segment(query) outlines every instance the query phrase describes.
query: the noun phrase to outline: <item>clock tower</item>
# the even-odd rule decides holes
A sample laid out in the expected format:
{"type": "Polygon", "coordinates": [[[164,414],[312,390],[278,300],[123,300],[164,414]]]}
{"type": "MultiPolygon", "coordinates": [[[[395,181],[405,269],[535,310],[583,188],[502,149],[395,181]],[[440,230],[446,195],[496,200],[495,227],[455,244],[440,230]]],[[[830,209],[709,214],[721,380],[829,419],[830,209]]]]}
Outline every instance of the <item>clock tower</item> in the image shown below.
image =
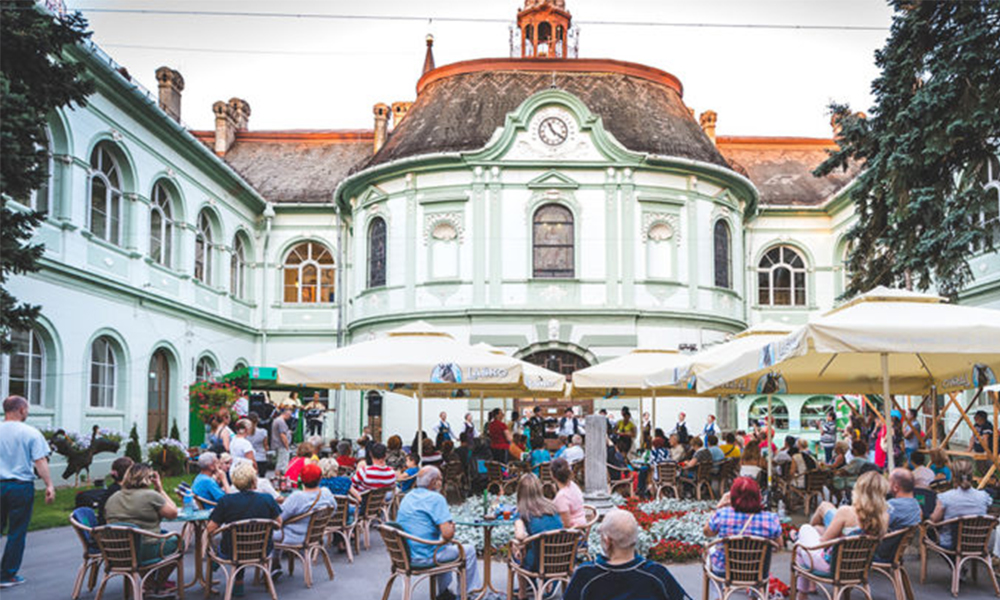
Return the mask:
{"type": "Polygon", "coordinates": [[[575,31],[571,31],[571,15],[566,9],[564,0],[525,0],[524,7],[517,14],[517,28],[520,39],[520,58],[562,58],[575,57],[575,43],[571,40],[575,35],[575,31]]]}

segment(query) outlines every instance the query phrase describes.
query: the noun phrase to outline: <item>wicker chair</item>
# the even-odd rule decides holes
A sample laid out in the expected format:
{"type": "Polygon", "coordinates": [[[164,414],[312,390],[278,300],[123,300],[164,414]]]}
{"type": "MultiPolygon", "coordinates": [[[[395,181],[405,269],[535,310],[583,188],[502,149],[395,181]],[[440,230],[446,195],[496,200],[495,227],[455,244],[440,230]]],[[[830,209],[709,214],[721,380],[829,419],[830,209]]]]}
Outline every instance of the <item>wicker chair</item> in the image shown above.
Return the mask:
{"type": "Polygon", "coordinates": [[[660,499],[664,496],[664,492],[669,492],[673,498],[679,498],[680,496],[677,479],[677,464],[673,462],[661,462],[655,464],[656,474],[656,478],[650,481],[656,499],[660,499]]]}
{"type": "Polygon", "coordinates": [[[459,503],[464,500],[467,487],[465,481],[465,475],[461,463],[456,460],[445,462],[442,469],[443,481],[442,493],[447,499],[449,492],[456,492],[459,503]]]}
{"type": "Polygon", "coordinates": [[[729,458],[721,462],[717,476],[719,484],[719,491],[720,497],[731,487],[732,483],[738,475],[739,471],[739,459],[729,458]]]}
{"type": "Polygon", "coordinates": [[[682,476],[676,479],[681,483],[682,488],[685,486],[691,487],[697,500],[702,500],[702,491],[707,490],[708,497],[715,499],[714,492],[711,483],[711,470],[714,465],[710,462],[702,462],[697,465],[694,470],[693,477],[682,476]]]}
{"type": "Polygon", "coordinates": [[[585,504],[583,508],[586,516],[586,522],[584,525],[575,527],[583,533],[583,540],[579,546],[578,555],[578,561],[593,560],[593,555],[590,550],[588,542],[593,527],[600,519],[600,515],[596,507],[585,504]]]}
{"type": "Polygon", "coordinates": [[[509,556],[513,557],[516,549],[522,552],[531,544],[537,542],[538,569],[531,572],[512,558],[508,560],[508,598],[512,598],[515,576],[521,576],[533,593],[535,600],[542,600],[546,595],[545,590],[558,583],[562,583],[564,591],[575,569],[578,550],[585,534],[579,529],[564,529],[539,533],[520,541],[511,540],[509,556]]]}
{"type": "Polygon", "coordinates": [[[82,507],[74,510],[70,516],[69,521],[80,541],[83,549],[83,562],[78,572],[71,597],[72,600],[77,600],[80,594],[84,580],[88,580],[88,591],[92,591],[96,585],[97,579],[102,561],[102,556],[95,542],[92,534],[93,528],[98,525],[98,519],[93,509],[88,507],[82,507]]]}
{"type": "Polygon", "coordinates": [[[585,461],[581,460],[571,464],[572,465],[573,478],[582,490],[585,486],[585,461]]]}
{"type": "Polygon", "coordinates": [[[796,498],[801,499],[804,513],[806,516],[812,514],[813,507],[811,505],[814,500],[817,508],[823,500],[824,489],[830,482],[829,472],[817,469],[806,472],[804,476],[804,487],[800,488],[789,483],[787,490],[789,500],[796,498]]]}
{"type": "Polygon", "coordinates": [[[156,534],[125,525],[105,525],[92,528],[90,532],[100,552],[105,571],[96,595],[95,600],[100,600],[108,582],[115,576],[121,576],[126,580],[125,594],[131,589],[134,600],[142,600],[144,584],[149,576],[165,568],[177,568],[177,593],[179,598],[183,599],[183,550],[180,533],[156,534]],[[160,545],[159,556],[152,560],[140,561],[142,542],[144,538],[158,540],[160,545]],[[164,555],[163,546],[167,539],[177,539],[178,545],[176,550],[164,555]]]}
{"type": "Polygon", "coordinates": [[[391,499],[388,511],[388,520],[394,521],[398,512],[399,506],[402,500],[411,488],[412,490],[416,483],[416,475],[397,478],[396,483],[396,488],[391,499]],[[409,490],[404,491],[404,484],[409,482],[409,490]]]}
{"type": "Polygon", "coordinates": [[[1000,589],[992,563],[989,544],[991,534],[997,527],[997,516],[968,516],[951,519],[937,523],[926,522],[922,525],[923,531],[920,549],[921,559],[921,584],[925,583],[927,570],[927,550],[933,551],[942,557],[953,570],[951,589],[953,596],[957,597],[959,592],[962,566],[968,561],[973,561],[972,565],[973,581],[977,580],[976,562],[985,564],[993,585],[995,594],[1000,598],[1000,589]],[[953,527],[952,538],[954,542],[954,548],[947,548],[939,544],[940,529],[944,527],[953,527]]]}
{"type": "Polygon", "coordinates": [[[231,557],[224,557],[210,540],[208,546],[208,565],[205,589],[207,599],[212,594],[213,563],[218,564],[223,575],[226,587],[222,600],[231,600],[237,575],[247,569],[254,569],[264,579],[272,600],[278,600],[270,572],[271,562],[269,547],[274,532],[279,529],[277,521],[265,519],[249,519],[229,523],[216,530],[211,537],[229,535],[231,542],[231,557]]]}
{"type": "Polygon", "coordinates": [[[873,571],[887,577],[893,585],[896,600],[914,600],[914,596],[911,583],[903,563],[906,550],[919,530],[919,525],[895,531],[883,538],[883,544],[889,543],[892,547],[892,554],[888,557],[877,557],[872,566],[873,571]],[[887,561],[878,560],[881,558],[887,558],[887,561]]]}
{"type": "Polygon", "coordinates": [[[539,472],[538,475],[543,487],[543,493],[549,500],[554,498],[558,489],[551,471],[551,463],[546,462],[538,465],[539,472]]]}
{"type": "Polygon", "coordinates": [[[357,526],[364,535],[365,549],[370,550],[370,532],[372,524],[376,522],[386,522],[388,509],[387,495],[393,490],[393,485],[367,490],[361,494],[362,498],[356,517],[357,526]]]}
{"type": "Polygon", "coordinates": [[[517,479],[509,478],[505,478],[504,473],[506,468],[504,464],[494,461],[485,461],[487,472],[487,481],[486,490],[497,495],[502,495],[510,493],[510,491],[516,484],[517,479]]]}
{"type": "Polygon", "coordinates": [[[609,464],[607,465],[608,479],[608,487],[610,493],[617,493],[627,498],[633,496],[633,485],[632,472],[630,469],[617,467],[609,464]]]}
{"type": "Polygon", "coordinates": [[[215,508],[217,503],[213,501],[206,498],[201,497],[196,494],[192,494],[196,504],[199,509],[210,509],[215,508]]]}
{"type": "Polygon", "coordinates": [[[283,527],[308,518],[309,522],[306,534],[302,542],[296,545],[290,545],[280,542],[275,543],[275,549],[284,552],[287,558],[289,575],[293,575],[295,558],[302,562],[306,588],[312,588],[312,563],[322,556],[330,580],[334,580],[334,571],[324,543],[324,536],[328,524],[334,512],[334,507],[319,508],[291,518],[283,523],[283,527]]]}
{"type": "Polygon", "coordinates": [[[391,563],[391,573],[384,590],[383,600],[388,600],[394,581],[400,577],[404,579],[403,600],[410,600],[417,584],[429,577],[430,595],[432,599],[436,598],[438,592],[434,576],[454,572],[458,575],[458,587],[462,600],[467,600],[466,570],[464,550],[460,544],[455,544],[458,550],[458,556],[454,561],[438,562],[437,556],[439,549],[452,544],[441,540],[435,541],[425,540],[406,533],[398,524],[391,522],[377,526],[389,555],[391,563]],[[422,567],[414,566],[411,561],[408,541],[435,547],[432,566],[422,567]]]}
{"type": "Polygon", "coordinates": [[[721,538],[713,541],[705,548],[703,567],[703,600],[708,600],[710,587],[714,587],[720,600],[726,600],[736,592],[745,592],[749,598],[756,594],[759,600],[767,600],[769,596],[767,592],[770,576],[770,566],[772,553],[780,549],[780,544],[775,540],[754,536],[743,535],[721,538]],[[721,576],[711,569],[711,554],[719,545],[725,559],[725,572],[721,576]]]}
{"type": "Polygon", "coordinates": [[[337,503],[336,509],[327,524],[325,532],[328,544],[332,544],[335,536],[340,536],[344,540],[349,563],[353,563],[354,557],[352,546],[357,549],[357,529],[358,519],[350,514],[350,508],[355,505],[349,496],[334,495],[337,503]]]}
{"type": "Polygon", "coordinates": [[[849,597],[851,589],[856,589],[865,595],[868,600],[872,600],[869,577],[875,552],[880,542],[880,538],[863,535],[838,538],[812,547],[806,547],[799,543],[793,546],[792,555],[790,589],[797,590],[797,578],[801,577],[818,584],[831,585],[832,591],[827,590],[823,585],[816,585],[829,600],[838,600],[849,597]],[[833,572],[826,574],[816,572],[811,555],[807,553],[809,565],[799,565],[797,559],[799,549],[807,551],[831,548],[830,564],[833,572]]]}

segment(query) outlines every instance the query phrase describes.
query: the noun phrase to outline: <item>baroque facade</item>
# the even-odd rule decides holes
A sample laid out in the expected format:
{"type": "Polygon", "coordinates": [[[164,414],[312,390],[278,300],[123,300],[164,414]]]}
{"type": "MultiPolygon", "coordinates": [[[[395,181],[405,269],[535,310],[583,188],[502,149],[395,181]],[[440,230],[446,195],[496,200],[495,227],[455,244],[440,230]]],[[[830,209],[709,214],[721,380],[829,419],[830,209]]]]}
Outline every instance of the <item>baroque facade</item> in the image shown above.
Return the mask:
{"type": "MultiPolygon", "coordinates": [[[[1,360],[3,393],[24,393],[32,403],[33,423],[83,431],[95,424],[126,431],[134,424],[150,438],[173,422],[188,428],[187,385],[247,365],[273,366],[281,361],[382,333],[414,319],[424,319],[471,343],[483,342],[565,373],[646,346],[693,352],[763,320],[795,325],[834,305],[844,286],[845,233],[855,217],[847,193],[856,170],[815,179],[810,173],[834,144],[830,139],[716,136],[716,113],[696,113],[684,104],[680,79],[653,67],[613,60],[578,58],[571,16],[562,1],[529,1],[519,13],[509,58],[471,60],[435,68],[430,38],[415,100],[375,105],[372,130],[254,131],[249,103],[237,98],[214,104],[215,130],[191,132],[180,123],[183,77],[165,66],[157,71],[158,94],[148,93],[94,44],[73,48],[69,57],[86,65],[98,88],[87,107],[57,112],[50,117],[50,184],[23,203],[48,212],[35,238],[46,245],[41,272],[14,278],[14,295],[43,308],[37,329],[16,334],[18,351],[1,360]]],[[[657,425],[667,427],[683,409],[694,424],[719,409],[732,427],[745,427],[759,400],[749,397],[718,407],[713,401],[659,399],[657,425]]],[[[982,252],[971,261],[976,278],[961,301],[1000,308],[1000,259],[982,252]]],[[[779,431],[808,433],[829,397],[778,399],[779,431]]],[[[365,425],[366,401],[358,392],[335,396],[331,432],[352,437],[365,425]]],[[[382,405],[382,427],[409,437],[417,420],[412,402],[389,394],[382,405]]],[[[443,399],[425,402],[425,422],[444,409],[456,420],[477,401],[443,399]]],[[[638,401],[609,398],[586,403],[587,408],[637,406],[638,401]]],[[[984,183],[1000,204],[1000,166],[997,162],[984,183]]],[[[485,407],[512,405],[494,398],[485,407]]]]}

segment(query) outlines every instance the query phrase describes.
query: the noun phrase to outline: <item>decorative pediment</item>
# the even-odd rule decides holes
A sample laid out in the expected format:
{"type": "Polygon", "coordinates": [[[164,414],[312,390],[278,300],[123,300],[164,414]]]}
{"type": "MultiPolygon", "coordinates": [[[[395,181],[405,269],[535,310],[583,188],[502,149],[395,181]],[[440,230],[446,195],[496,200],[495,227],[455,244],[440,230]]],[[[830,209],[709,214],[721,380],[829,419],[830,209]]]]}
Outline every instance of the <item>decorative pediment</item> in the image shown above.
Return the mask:
{"type": "Polygon", "coordinates": [[[383,202],[388,199],[388,195],[384,192],[375,186],[369,186],[358,198],[358,206],[363,207],[369,204],[383,202]]]}
{"type": "Polygon", "coordinates": [[[554,170],[550,170],[527,183],[528,189],[578,189],[579,183],[565,175],[554,170]]]}

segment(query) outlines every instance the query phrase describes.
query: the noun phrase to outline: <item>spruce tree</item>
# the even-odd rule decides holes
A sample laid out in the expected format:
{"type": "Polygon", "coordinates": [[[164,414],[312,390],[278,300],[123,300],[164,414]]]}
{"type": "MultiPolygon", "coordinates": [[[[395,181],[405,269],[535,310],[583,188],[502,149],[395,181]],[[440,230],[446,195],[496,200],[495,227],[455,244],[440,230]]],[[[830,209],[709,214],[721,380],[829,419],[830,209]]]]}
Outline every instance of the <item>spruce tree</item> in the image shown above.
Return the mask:
{"type": "Polygon", "coordinates": [[[180,442],[181,441],[180,434],[178,426],[176,419],[173,419],[172,426],[171,425],[169,436],[170,438],[180,442]]]}
{"type": "Polygon", "coordinates": [[[7,283],[10,276],[38,270],[43,247],[30,242],[32,233],[43,217],[39,212],[16,209],[7,203],[12,199],[26,204],[29,196],[46,182],[49,150],[45,130],[48,115],[58,107],[85,104],[86,96],[93,92],[93,83],[83,77],[84,65],[65,59],[64,49],[87,39],[86,22],[77,12],[56,17],[30,0],[0,0],[0,148],[0,352],[12,351],[11,330],[32,328],[41,307],[20,302],[10,293],[7,283]]]}
{"type": "Polygon", "coordinates": [[[126,446],[125,452],[125,456],[137,463],[142,462],[142,447],[141,447],[137,430],[137,426],[133,423],[129,436],[129,440],[126,446]]]}
{"type": "Polygon", "coordinates": [[[997,198],[982,187],[987,163],[997,155],[1000,125],[1000,2],[989,0],[936,1],[930,0],[889,0],[895,12],[890,35],[875,59],[882,72],[871,86],[876,101],[866,117],[845,104],[831,104],[834,121],[839,126],[838,149],[815,171],[820,177],[853,161],[865,167],[850,192],[858,220],[847,235],[852,247],[847,268],[852,277],[844,295],[856,295],[877,285],[900,286],[925,290],[935,284],[939,292],[954,297],[973,277],[968,260],[976,250],[994,250],[996,224],[989,222],[999,211],[997,198]]]}

